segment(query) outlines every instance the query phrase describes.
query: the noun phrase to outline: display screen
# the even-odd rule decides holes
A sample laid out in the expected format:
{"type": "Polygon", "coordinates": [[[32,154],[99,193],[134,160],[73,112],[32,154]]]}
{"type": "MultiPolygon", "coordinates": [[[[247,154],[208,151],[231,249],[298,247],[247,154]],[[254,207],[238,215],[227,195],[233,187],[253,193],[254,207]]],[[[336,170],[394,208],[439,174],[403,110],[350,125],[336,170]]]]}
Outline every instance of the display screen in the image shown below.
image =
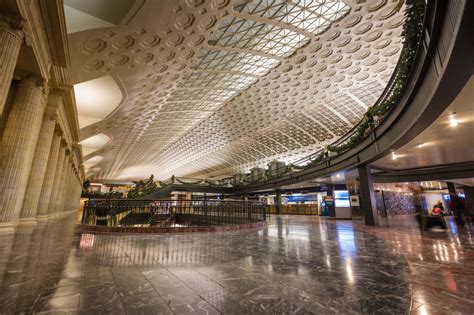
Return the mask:
{"type": "Polygon", "coordinates": [[[338,207],[350,207],[349,192],[350,191],[344,190],[342,191],[334,191],[333,193],[335,200],[335,206],[338,207]]]}

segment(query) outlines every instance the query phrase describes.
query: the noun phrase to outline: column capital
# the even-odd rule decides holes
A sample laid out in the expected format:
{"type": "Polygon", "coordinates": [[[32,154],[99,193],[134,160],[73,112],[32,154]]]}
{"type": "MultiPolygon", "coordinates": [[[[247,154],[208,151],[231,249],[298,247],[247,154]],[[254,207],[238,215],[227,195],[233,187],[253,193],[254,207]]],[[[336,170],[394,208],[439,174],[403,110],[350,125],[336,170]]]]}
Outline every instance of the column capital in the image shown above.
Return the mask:
{"type": "Polygon", "coordinates": [[[29,74],[16,71],[14,75],[14,79],[19,80],[18,86],[27,86],[33,88],[38,88],[42,90],[43,94],[47,95],[49,92],[48,80],[45,79],[40,76],[32,75],[29,74]]]}
{"type": "Polygon", "coordinates": [[[0,12],[0,30],[6,31],[17,37],[22,40],[25,38],[25,31],[24,33],[25,25],[25,21],[19,15],[11,14],[4,12],[0,12]]]}

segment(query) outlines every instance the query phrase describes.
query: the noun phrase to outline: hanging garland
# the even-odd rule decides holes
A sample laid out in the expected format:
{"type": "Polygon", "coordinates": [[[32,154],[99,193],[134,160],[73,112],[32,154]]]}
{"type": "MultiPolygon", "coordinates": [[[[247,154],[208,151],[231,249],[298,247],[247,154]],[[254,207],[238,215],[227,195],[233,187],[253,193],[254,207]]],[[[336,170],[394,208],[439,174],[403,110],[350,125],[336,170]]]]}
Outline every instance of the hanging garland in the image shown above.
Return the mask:
{"type": "MultiPolygon", "coordinates": [[[[299,166],[292,164],[287,165],[283,171],[272,175],[267,169],[265,176],[259,176],[257,179],[250,176],[243,178],[241,183],[234,183],[235,186],[254,183],[264,180],[272,179],[293,171],[298,171],[310,168],[327,160],[333,154],[338,155],[353,148],[363,140],[380,122],[399,101],[411,69],[419,43],[423,27],[423,22],[425,5],[423,0],[406,0],[405,16],[406,20],[403,27],[402,36],[405,40],[395,72],[396,76],[393,83],[393,87],[386,99],[380,103],[370,107],[364,115],[362,121],[347,142],[337,145],[329,145],[317,156],[305,165],[299,166]]],[[[210,186],[224,186],[221,182],[215,182],[208,180],[199,180],[195,182],[188,182],[178,179],[174,175],[168,180],[163,182],[159,180],[160,189],[168,186],[172,184],[176,181],[182,184],[189,185],[198,185],[204,183],[210,186]]],[[[398,9],[403,1],[399,1],[398,9]]],[[[151,188],[155,190],[158,188],[151,188]]]]}
{"type": "Polygon", "coordinates": [[[402,49],[396,71],[396,77],[394,81],[393,88],[386,100],[369,108],[364,117],[360,125],[346,143],[338,145],[332,145],[328,146],[328,150],[338,154],[346,151],[354,147],[366,137],[369,131],[373,129],[380,121],[399,101],[414,60],[419,43],[423,26],[424,8],[425,8],[423,0],[407,0],[405,13],[406,21],[403,27],[402,36],[404,39],[404,45],[402,49]]]}

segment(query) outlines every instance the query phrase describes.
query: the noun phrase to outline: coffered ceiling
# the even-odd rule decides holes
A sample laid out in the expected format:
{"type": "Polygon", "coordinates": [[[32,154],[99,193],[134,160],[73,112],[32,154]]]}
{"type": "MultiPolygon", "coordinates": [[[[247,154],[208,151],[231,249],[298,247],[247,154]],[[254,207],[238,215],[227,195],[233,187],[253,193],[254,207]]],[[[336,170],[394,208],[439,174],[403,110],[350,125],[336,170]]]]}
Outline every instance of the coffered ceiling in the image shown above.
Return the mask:
{"type": "MultiPolygon", "coordinates": [[[[123,2],[129,11],[117,10],[119,18],[107,19],[118,25],[84,30],[69,34],[72,64],[69,74],[73,85],[104,77],[113,79],[117,86],[103,87],[97,98],[97,106],[104,106],[109,93],[121,92],[121,103],[106,118],[98,117],[93,124],[82,123],[81,136],[83,140],[98,134],[105,134],[110,140],[85,158],[98,162],[89,163],[89,176],[106,179],[126,179],[141,178],[153,173],[158,179],[171,176],[218,177],[246,171],[253,167],[264,166],[272,160],[293,161],[307,155],[342,136],[361,119],[367,108],[376,101],[392,74],[402,46],[403,10],[397,11],[399,1],[376,0],[372,1],[274,0],[171,0],[123,2]]],[[[88,7],[86,14],[94,16],[93,8],[88,7]]],[[[100,9],[95,17],[100,18],[104,11],[100,9]]],[[[87,112],[94,112],[88,103],[87,112]]]]}

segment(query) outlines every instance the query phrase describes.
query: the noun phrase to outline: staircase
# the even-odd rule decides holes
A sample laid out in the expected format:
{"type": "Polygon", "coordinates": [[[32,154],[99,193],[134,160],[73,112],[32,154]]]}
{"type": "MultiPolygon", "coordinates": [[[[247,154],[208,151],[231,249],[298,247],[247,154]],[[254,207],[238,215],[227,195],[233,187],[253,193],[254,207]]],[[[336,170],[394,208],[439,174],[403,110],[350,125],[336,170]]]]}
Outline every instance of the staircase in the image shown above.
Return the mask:
{"type": "Polygon", "coordinates": [[[151,216],[149,221],[150,227],[154,226],[163,227],[171,227],[175,222],[176,218],[176,214],[172,213],[174,214],[155,214],[151,216]]]}

